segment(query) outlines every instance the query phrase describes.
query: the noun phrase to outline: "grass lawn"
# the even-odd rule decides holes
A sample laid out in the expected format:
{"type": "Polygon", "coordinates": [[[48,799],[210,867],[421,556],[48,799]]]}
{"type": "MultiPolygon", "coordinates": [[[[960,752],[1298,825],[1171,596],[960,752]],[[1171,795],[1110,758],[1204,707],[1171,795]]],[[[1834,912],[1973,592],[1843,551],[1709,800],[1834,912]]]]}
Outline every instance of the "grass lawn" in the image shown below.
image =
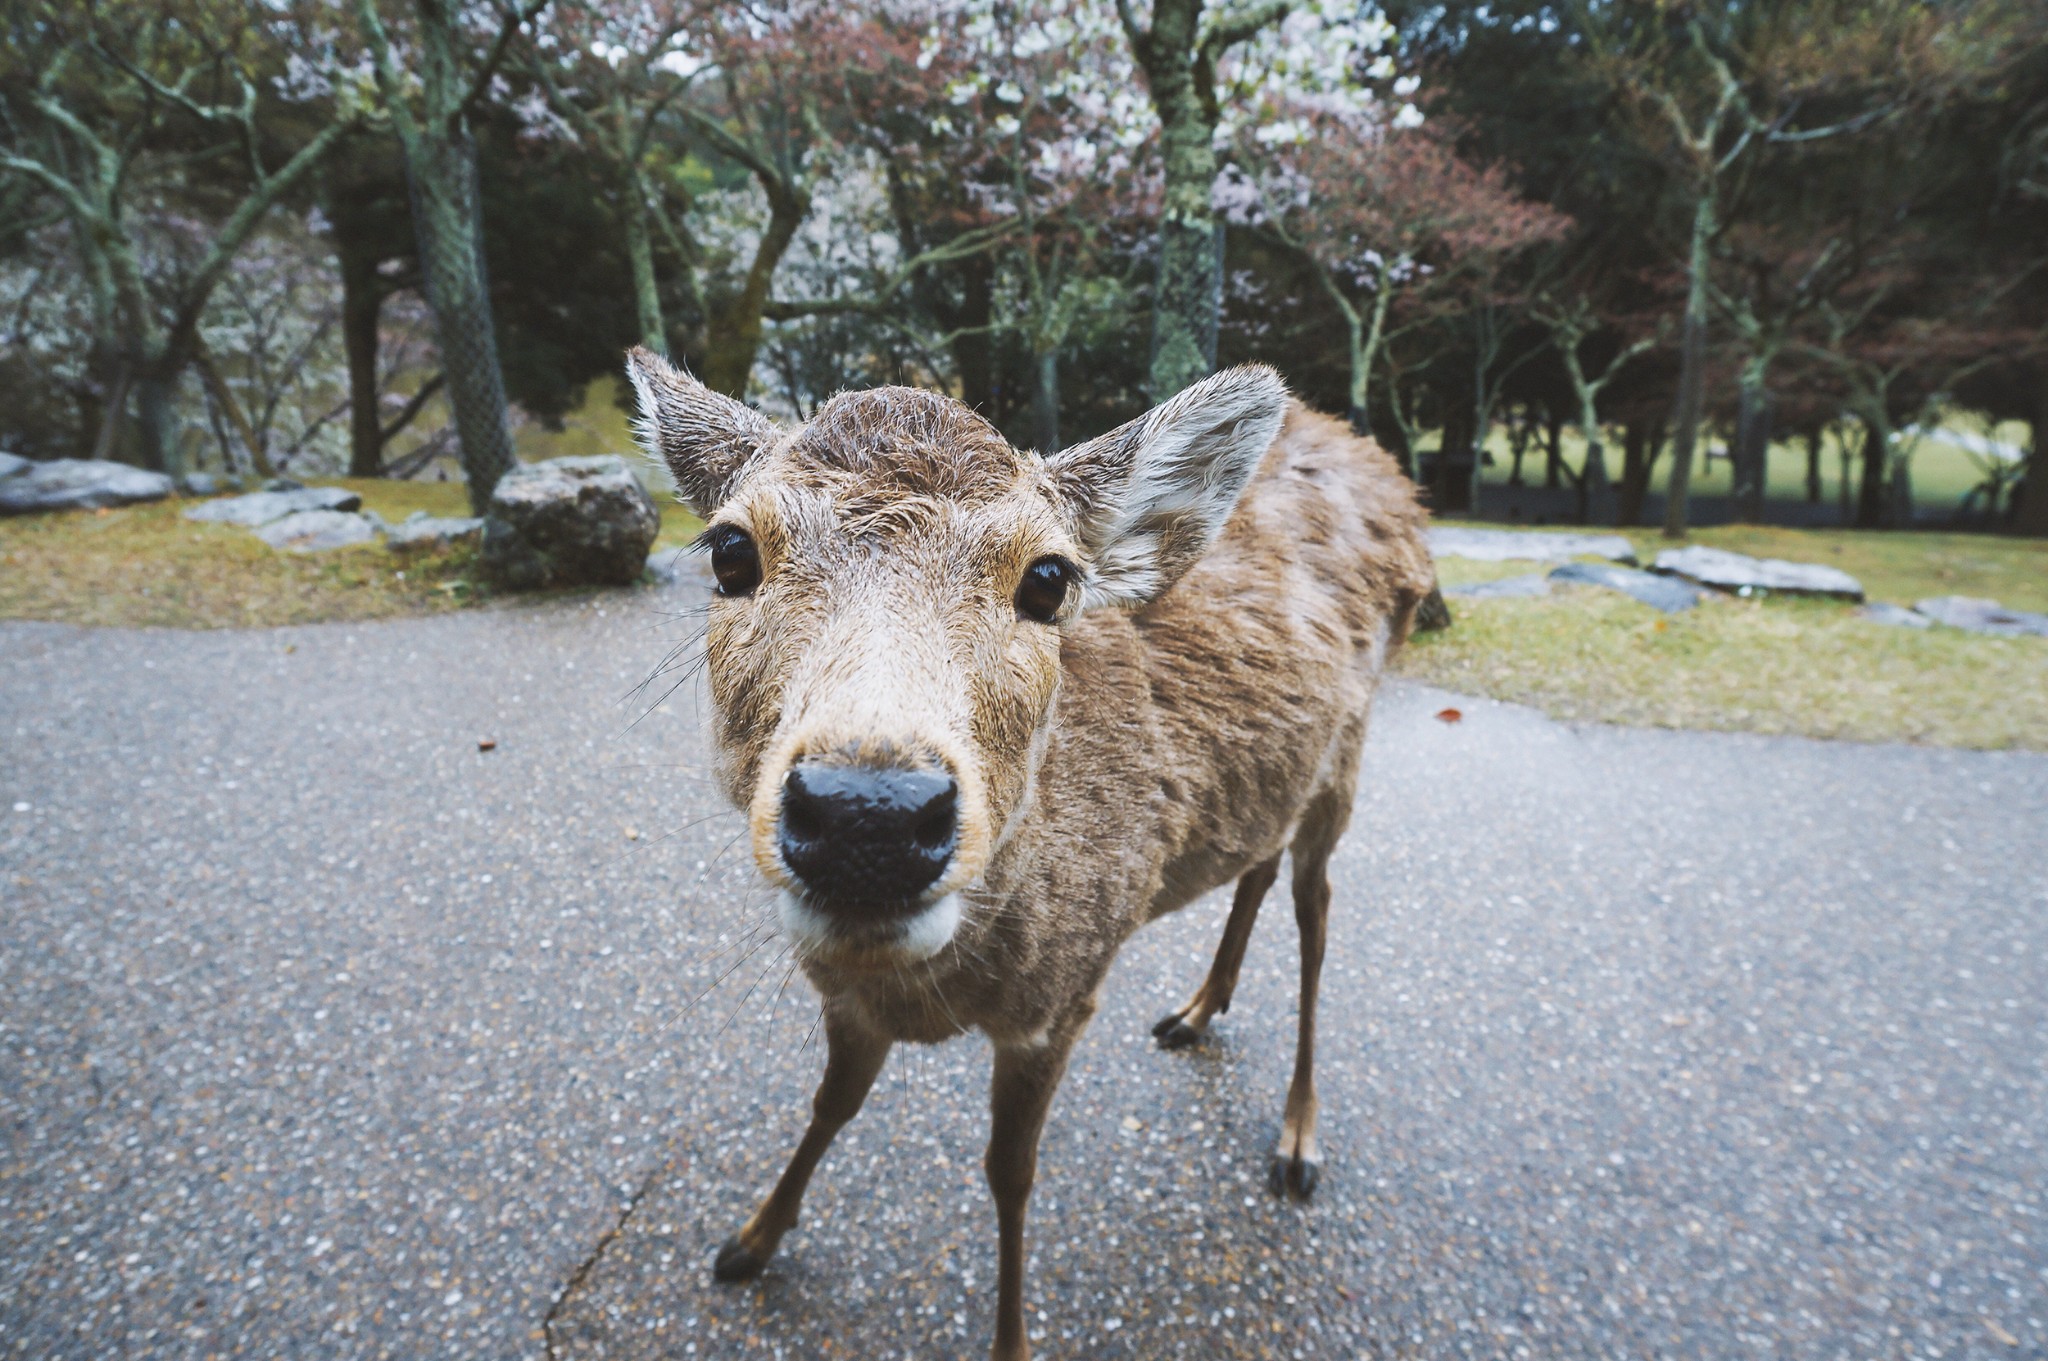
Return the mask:
{"type": "MultiPolygon", "coordinates": [[[[328,552],[303,555],[273,550],[243,527],[187,522],[180,513],[190,503],[176,500],[142,506],[0,519],[0,616],[94,625],[200,628],[248,627],[436,613],[480,602],[489,592],[476,580],[474,546],[464,545],[442,552],[394,553],[378,542],[328,552]]],[[[415,511],[454,517],[469,514],[463,486],[452,482],[334,480],[362,495],[365,507],[396,523],[415,511]]],[[[670,498],[657,493],[657,505],[666,502],[658,548],[685,545],[700,526],[670,498]]]]}
{"type": "MultiPolygon", "coordinates": [[[[1944,629],[1910,630],[1871,624],[1842,604],[1784,598],[1745,600],[1715,597],[1688,613],[1669,617],[1610,591],[1574,588],[1538,599],[1451,600],[1454,628],[1415,639],[1397,664],[1403,673],[1452,689],[1533,705],[1557,717],[1651,726],[1702,728],[1988,748],[2048,749],[2048,638],[1998,639],[1944,629]]],[[[1817,531],[1733,526],[1699,532],[1693,540],[1746,553],[1834,564],[1860,578],[1871,598],[1905,604],[1933,595],[1980,595],[2024,609],[2048,612],[2048,542],[1956,534],[1817,531]]],[[[1445,558],[1438,566],[1446,587],[1544,570],[1534,563],[1480,563],[1445,558]]],[[[1652,558],[1661,540],[1650,534],[1629,535],[1644,563],[1652,558]]]]}
{"type": "MultiPolygon", "coordinates": [[[[2048,639],[1993,639],[1942,629],[1915,631],[1871,625],[1838,603],[1717,599],[1673,618],[1606,591],[1571,589],[1540,600],[1452,601],[1454,628],[1415,639],[1398,664],[1404,673],[1445,687],[1530,704],[1560,717],[1653,725],[2048,750],[2048,639]]],[[[490,594],[475,579],[473,547],[399,557],[378,543],[309,556],[275,552],[242,528],[186,522],[176,501],[116,510],[0,519],[0,616],[117,626],[248,627],[436,613],[482,603],[490,594]]],[[[1694,540],[1757,555],[1833,563],[1861,579],[1872,598],[1906,604],[1931,595],[1980,594],[2026,610],[2048,611],[2048,542],[1960,534],[1827,531],[1732,526],[1698,532],[1694,540]]],[[[453,482],[343,481],[372,509],[395,523],[413,512],[465,515],[463,487],[453,482]]],[[[1445,586],[1543,570],[1534,563],[1477,563],[1448,558],[1438,565],[1445,586]]],[[[665,512],[658,548],[681,548],[701,526],[666,495],[656,495],[665,512]]],[[[1630,535],[1645,563],[1661,544],[1653,533],[1630,535]]]]}

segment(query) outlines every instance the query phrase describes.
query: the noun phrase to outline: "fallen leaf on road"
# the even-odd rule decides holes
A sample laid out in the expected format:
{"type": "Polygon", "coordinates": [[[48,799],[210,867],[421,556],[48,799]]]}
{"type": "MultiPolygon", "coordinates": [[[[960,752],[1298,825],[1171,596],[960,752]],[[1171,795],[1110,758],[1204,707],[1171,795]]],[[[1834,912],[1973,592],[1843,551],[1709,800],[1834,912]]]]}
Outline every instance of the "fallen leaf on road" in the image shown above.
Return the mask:
{"type": "Polygon", "coordinates": [[[1434,716],[1440,721],[1453,724],[1461,721],[1463,716],[1461,710],[1454,708],[1446,708],[1437,712],[1434,716]]]}
{"type": "Polygon", "coordinates": [[[481,752],[488,752],[493,750],[497,747],[496,739],[484,738],[478,740],[478,750],[481,752]]]}

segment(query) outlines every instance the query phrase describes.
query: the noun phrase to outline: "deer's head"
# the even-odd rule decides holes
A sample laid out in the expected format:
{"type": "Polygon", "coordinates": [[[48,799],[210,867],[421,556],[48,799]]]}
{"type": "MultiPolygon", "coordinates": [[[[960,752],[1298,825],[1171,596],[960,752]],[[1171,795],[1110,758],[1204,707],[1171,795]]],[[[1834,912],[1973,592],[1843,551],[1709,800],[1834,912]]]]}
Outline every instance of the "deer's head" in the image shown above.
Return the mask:
{"type": "Polygon", "coordinates": [[[635,350],[628,367],[639,398],[641,439],[670,469],[683,501],[702,518],[716,584],[705,640],[721,781],[748,818],[757,867],[782,892],[781,921],[805,956],[890,965],[929,957],[950,941],[961,919],[960,892],[972,886],[1044,791],[1034,788],[1062,678],[1061,634],[1081,610],[1142,606],[1169,588],[1212,544],[1284,418],[1288,393],[1271,369],[1249,366],[1214,376],[1116,431],[1047,458],[1014,449],[984,420],[954,399],[900,386],[839,395],[795,431],[709,390],[646,350],[635,350]]]}

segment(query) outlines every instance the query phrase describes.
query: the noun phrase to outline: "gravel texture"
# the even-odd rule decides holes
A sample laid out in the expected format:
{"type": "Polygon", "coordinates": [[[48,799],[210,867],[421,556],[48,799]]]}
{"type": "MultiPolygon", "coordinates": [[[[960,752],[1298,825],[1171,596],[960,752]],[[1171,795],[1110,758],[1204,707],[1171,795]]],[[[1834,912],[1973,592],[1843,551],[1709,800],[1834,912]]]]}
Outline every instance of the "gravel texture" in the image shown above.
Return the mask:
{"type": "MultiPolygon", "coordinates": [[[[799,1131],[820,1058],[810,995],[744,933],[765,911],[701,770],[704,747],[691,684],[651,713],[628,693],[690,632],[684,586],[414,620],[232,634],[0,626],[0,1355],[27,1357],[955,1357],[984,1351],[992,1313],[994,1218],[980,1180],[986,1045],[901,1050],[815,1181],[804,1221],[759,1284],[713,1287],[708,1256],[771,1181],[799,1131]]],[[[1202,1050],[1157,1053],[1146,1030],[1198,982],[1227,905],[1214,897],[1141,935],[1120,963],[1051,1117],[1034,1208],[1031,1298],[1043,1357],[2000,1357],[2048,1354],[2048,1072],[2048,758],[1559,725],[1519,709],[1396,683],[1383,696],[1353,831],[1338,854],[1320,1061],[1326,1171],[1314,1205],[1276,1203],[1262,1189],[1292,1054],[1294,928],[1282,891],[1268,901],[1234,1007],[1202,1050]]]]}

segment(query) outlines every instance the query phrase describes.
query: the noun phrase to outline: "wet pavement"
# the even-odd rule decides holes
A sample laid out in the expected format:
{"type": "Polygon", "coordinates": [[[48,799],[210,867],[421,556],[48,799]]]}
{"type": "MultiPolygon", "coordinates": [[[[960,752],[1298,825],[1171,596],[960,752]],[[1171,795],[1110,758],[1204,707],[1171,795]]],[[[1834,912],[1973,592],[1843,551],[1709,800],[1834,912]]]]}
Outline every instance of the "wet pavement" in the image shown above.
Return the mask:
{"type": "MultiPolygon", "coordinates": [[[[0,1357],[975,1357],[985,1352],[993,1307],[994,1217],[980,1178],[987,1046],[901,1048],[814,1182],[804,1220],[760,1283],[712,1285],[708,1257],[768,1186],[800,1130],[820,1058],[815,1003],[774,942],[753,943],[767,910],[707,782],[695,689],[629,694],[688,633],[689,588],[412,621],[204,635],[0,623],[0,1357]]],[[[1148,1026],[1198,982],[1227,906],[1215,897],[1141,935],[1120,962],[1051,1117],[1032,1214],[1031,1304],[1042,1357],[2000,1357],[2048,1355],[2048,758],[1558,725],[1518,709],[1397,684],[1382,697],[1354,828],[1337,855],[1319,1070],[1327,1169],[1314,1205],[1280,1204],[1262,1189],[1293,1051],[1294,925],[1282,891],[1269,899],[1234,1007],[1200,1051],[1156,1052],[1148,1026]]]]}

